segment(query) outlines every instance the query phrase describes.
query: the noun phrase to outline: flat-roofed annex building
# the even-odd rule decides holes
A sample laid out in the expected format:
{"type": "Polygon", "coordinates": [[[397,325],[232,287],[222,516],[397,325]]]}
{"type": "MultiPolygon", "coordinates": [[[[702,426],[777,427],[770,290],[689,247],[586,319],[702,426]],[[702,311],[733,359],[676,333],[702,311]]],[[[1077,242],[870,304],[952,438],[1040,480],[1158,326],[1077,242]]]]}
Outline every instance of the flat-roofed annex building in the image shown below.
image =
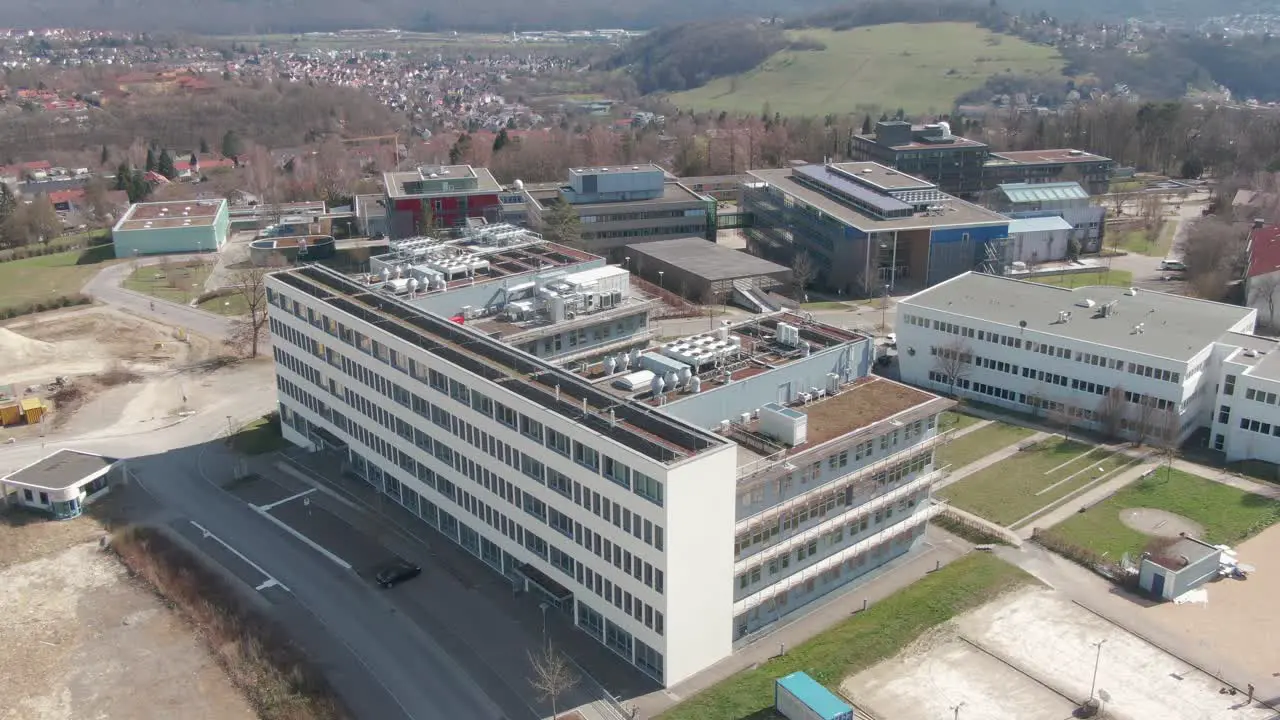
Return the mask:
{"type": "Polygon", "coordinates": [[[230,225],[228,206],[226,199],[154,202],[133,204],[111,230],[116,258],[130,258],[142,255],[173,253],[211,252],[219,250],[227,241],[230,225]]]}
{"type": "Polygon", "coordinates": [[[393,239],[406,238],[425,234],[439,228],[448,228],[464,225],[469,218],[480,218],[490,222],[501,220],[501,187],[487,168],[478,168],[467,165],[424,165],[412,170],[383,173],[385,197],[384,201],[388,236],[393,239]]]}
{"type": "MultiPolygon", "coordinates": [[[[622,352],[589,353],[570,370],[498,340],[480,318],[459,324],[423,307],[426,299],[397,295],[315,265],[270,274],[268,297],[282,424],[290,442],[327,453],[493,568],[532,591],[626,660],[669,687],[709,666],[770,627],[919,546],[929,514],[937,414],[952,403],[929,393],[868,375],[874,351],[869,337],[783,313],[717,328],[711,333],[622,352]]],[[[535,299],[561,283],[555,276],[511,276],[506,288],[533,281],[535,299]]],[[[586,272],[598,292],[612,291],[614,279],[603,267],[581,271],[570,265],[566,277],[586,272]]],[[[433,296],[450,308],[449,294],[475,287],[464,283],[433,296]]],[[[546,302],[553,314],[567,294],[559,291],[546,302]]],[[[503,302],[493,303],[496,317],[510,312],[503,302]]]]}
{"type": "Polygon", "coordinates": [[[1230,460],[1253,458],[1280,463],[1280,358],[1275,340],[1254,335],[1256,309],[1137,289],[1106,287],[1062,288],[971,272],[902,300],[899,305],[898,354],[902,378],[907,383],[1028,413],[1070,413],[1079,425],[1133,439],[1183,443],[1198,430],[1207,430],[1209,445],[1230,460]]]}

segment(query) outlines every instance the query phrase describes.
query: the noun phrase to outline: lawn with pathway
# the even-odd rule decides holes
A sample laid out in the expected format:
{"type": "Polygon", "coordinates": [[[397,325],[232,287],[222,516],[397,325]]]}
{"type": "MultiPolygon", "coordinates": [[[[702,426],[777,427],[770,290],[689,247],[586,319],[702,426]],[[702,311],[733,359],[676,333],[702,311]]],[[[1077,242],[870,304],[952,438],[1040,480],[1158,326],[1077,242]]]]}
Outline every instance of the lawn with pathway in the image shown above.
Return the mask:
{"type": "Polygon", "coordinates": [[[89,249],[72,251],[0,263],[0,308],[11,308],[36,303],[47,303],[60,297],[78,295],[85,284],[108,264],[115,261],[111,245],[100,245],[89,249]]]}
{"type": "Polygon", "coordinates": [[[1010,526],[1045,508],[1090,483],[1110,476],[1128,464],[1130,458],[1103,448],[1053,436],[939,490],[936,494],[954,506],[1005,526],[1010,526]]]}
{"type": "Polygon", "coordinates": [[[140,267],[132,272],[122,283],[123,288],[175,303],[186,304],[203,294],[205,282],[215,265],[198,260],[189,260],[180,262],[163,262],[159,264],[140,267]]]}
{"type": "Polygon", "coordinates": [[[1059,275],[1048,275],[1029,278],[1033,282],[1067,288],[1094,286],[1105,286],[1128,287],[1133,284],[1133,273],[1125,270],[1103,270],[1096,272],[1071,273],[1059,275]]]}
{"type": "Polygon", "coordinates": [[[1126,553],[1136,558],[1154,537],[1126,525],[1121,519],[1121,513],[1128,509],[1144,508],[1163,511],[1184,517],[1204,528],[1203,541],[1218,544],[1234,544],[1261,531],[1280,519],[1280,502],[1259,496],[1176,469],[1159,467],[1146,478],[1121,490],[1109,498],[1043,532],[1055,539],[1088,549],[1112,559],[1118,559],[1126,553]]]}
{"type": "Polygon", "coordinates": [[[997,421],[947,443],[937,450],[935,464],[939,468],[949,466],[954,471],[1027,438],[1034,434],[1034,430],[997,421]]]}
{"type": "Polygon", "coordinates": [[[786,654],[726,679],[679,704],[659,716],[660,720],[733,720],[770,717],[774,703],[774,684],[777,678],[801,670],[835,691],[846,678],[898,653],[926,631],[1016,588],[1036,583],[1030,575],[992,555],[972,552],[796,647],[787,649],[786,654]]]}

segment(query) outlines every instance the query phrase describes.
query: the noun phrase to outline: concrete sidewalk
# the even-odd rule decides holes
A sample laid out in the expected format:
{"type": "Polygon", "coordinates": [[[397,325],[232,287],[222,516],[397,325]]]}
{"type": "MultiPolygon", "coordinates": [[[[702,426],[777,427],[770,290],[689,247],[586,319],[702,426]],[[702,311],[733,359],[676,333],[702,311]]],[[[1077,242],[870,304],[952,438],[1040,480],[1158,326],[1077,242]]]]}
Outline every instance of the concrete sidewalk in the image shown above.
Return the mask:
{"type": "Polygon", "coordinates": [[[1054,435],[1047,432],[1038,432],[1028,437],[1018,441],[981,459],[957,469],[952,470],[947,476],[934,485],[934,491],[938,490],[1018,454],[1025,445],[1037,443],[1054,435]]]}
{"type": "Polygon", "coordinates": [[[1220,469],[1180,459],[1173,462],[1174,468],[1197,476],[1267,498],[1280,500],[1280,487],[1271,484],[1255,481],[1220,469]]]}

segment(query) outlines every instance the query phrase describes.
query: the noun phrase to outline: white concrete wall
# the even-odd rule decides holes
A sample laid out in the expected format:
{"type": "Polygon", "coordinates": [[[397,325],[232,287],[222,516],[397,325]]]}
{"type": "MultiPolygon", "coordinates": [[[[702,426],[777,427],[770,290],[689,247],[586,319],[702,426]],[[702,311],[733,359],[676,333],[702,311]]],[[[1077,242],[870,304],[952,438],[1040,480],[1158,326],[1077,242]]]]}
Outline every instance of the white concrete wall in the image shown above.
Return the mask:
{"type": "MultiPolygon", "coordinates": [[[[348,441],[350,448],[523,563],[527,561],[573,591],[577,599],[664,656],[668,684],[695,672],[730,653],[736,447],[728,445],[699,455],[673,468],[665,466],[492,383],[316,300],[269,279],[271,288],[364,334],[427,367],[433,368],[502,404],[663,483],[666,503],[661,507],[461,403],[274,305],[271,318],[325,345],[329,349],[407,389],[462,420],[549,466],[663,529],[666,543],[661,551],[586,510],[560,494],[450,434],[411,410],[381,395],[284,338],[274,336],[272,345],[319,370],[324,380],[356,391],[410,425],[456,448],[458,452],[651,565],[666,570],[665,594],[657,592],[500,497],[351,407],[341,400],[278,363],[277,374],[333,408],[491,507],[502,512],[578,562],[665,614],[665,632],[660,635],[511,539],[472,516],[439,492],[281,392],[281,404],[348,441]]],[[[284,436],[296,445],[307,442],[295,432],[287,429],[284,436]]]]}
{"type": "Polygon", "coordinates": [[[668,685],[678,682],[729,655],[732,650],[733,588],[736,467],[736,447],[727,446],[669,472],[667,486],[667,524],[669,528],[666,564],[668,577],[666,679],[668,685]]]}

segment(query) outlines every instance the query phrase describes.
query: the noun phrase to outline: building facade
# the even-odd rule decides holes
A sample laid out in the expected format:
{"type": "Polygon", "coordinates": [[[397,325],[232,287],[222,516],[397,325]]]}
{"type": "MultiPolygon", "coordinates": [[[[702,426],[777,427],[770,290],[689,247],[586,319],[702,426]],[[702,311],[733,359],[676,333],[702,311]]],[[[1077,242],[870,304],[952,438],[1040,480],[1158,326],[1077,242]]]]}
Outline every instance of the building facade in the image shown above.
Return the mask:
{"type": "Polygon", "coordinates": [[[1093,203],[1089,193],[1077,182],[1048,182],[1044,183],[1011,183],[1001,184],[993,191],[990,206],[995,210],[1014,219],[1026,219],[1056,217],[1061,218],[1071,225],[1070,237],[1080,244],[1081,252],[1092,253],[1101,251],[1105,236],[1106,208],[1093,203]]]}
{"type": "Polygon", "coordinates": [[[988,157],[989,145],[954,135],[946,122],[913,127],[910,122],[889,120],[876,122],[874,134],[852,135],[850,156],[856,161],[875,162],[934,183],[942,192],[964,198],[976,198],[983,188],[983,166],[988,157]]]}
{"type": "Polygon", "coordinates": [[[465,224],[470,217],[497,223],[501,218],[501,187],[487,169],[461,165],[442,165],[438,166],[423,166],[413,171],[384,173],[386,220],[389,237],[395,239],[427,234],[437,229],[457,227],[465,224]]]}
{"type": "Polygon", "coordinates": [[[906,299],[899,304],[898,357],[904,382],[1026,413],[1036,413],[1126,439],[1162,444],[1182,443],[1200,430],[1210,448],[1223,453],[1226,460],[1255,459],[1280,462],[1280,358],[1275,340],[1252,334],[1258,314],[1254,309],[1141,290],[1104,287],[1066,289],[971,272],[906,299]]]}
{"type": "Polygon", "coordinates": [[[751,171],[754,181],[743,188],[742,208],[752,216],[752,225],[745,230],[750,252],[790,267],[798,253],[808,253],[813,260],[815,286],[853,296],[871,296],[901,288],[926,287],[977,267],[1002,265],[1009,229],[1009,218],[945,194],[933,183],[875,163],[858,162],[751,171]]]}
{"type": "Polygon", "coordinates": [[[667,180],[665,170],[651,165],[571,169],[567,184],[554,188],[541,187],[528,189],[523,209],[528,227],[539,228],[542,222],[542,216],[553,203],[562,200],[570,204],[579,216],[582,246],[591,252],[608,256],[620,263],[619,253],[625,245],[694,235],[714,239],[716,210],[716,201],[711,197],[694,192],[679,182],[667,180]]]}
{"type": "Polygon", "coordinates": [[[1108,193],[1112,173],[1116,163],[1109,158],[1074,149],[1048,149],[1017,151],[991,152],[983,165],[983,189],[991,189],[1006,183],[1021,183],[1034,184],[1068,182],[1077,182],[1092,196],[1108,193]]]}
{"type": "Polygon", "coordinates": [[[873,353],[870,338],[787,315],[771,316],[637,352],[588,361],[574,373],[503,342],[468,320],[459,325],[422,306],[420,298],[373,291],[362,281],[309,265],[270,275],[267,294],[285,438],[298,445],[328,454],[493,568],[534,593],[635,666],[668,687],[713,664],[764,629],[918,546],[929,515],[937,414],[952,404],[934,395],[867,374],[873,353]],[[600,380],[630,380],[622,390],[600,380]],[[647,367],[672,369],[663,379],[647,367]]]}
{"type": "Polygon", "coordinates": [[[112,229],[112,239],[116,258],[126,258],[157,254],[206,252],[217,251],[226,243],[229,234],[230,222],[227,200],[219,199],[144,203],[133,204],[112,229]]]}

